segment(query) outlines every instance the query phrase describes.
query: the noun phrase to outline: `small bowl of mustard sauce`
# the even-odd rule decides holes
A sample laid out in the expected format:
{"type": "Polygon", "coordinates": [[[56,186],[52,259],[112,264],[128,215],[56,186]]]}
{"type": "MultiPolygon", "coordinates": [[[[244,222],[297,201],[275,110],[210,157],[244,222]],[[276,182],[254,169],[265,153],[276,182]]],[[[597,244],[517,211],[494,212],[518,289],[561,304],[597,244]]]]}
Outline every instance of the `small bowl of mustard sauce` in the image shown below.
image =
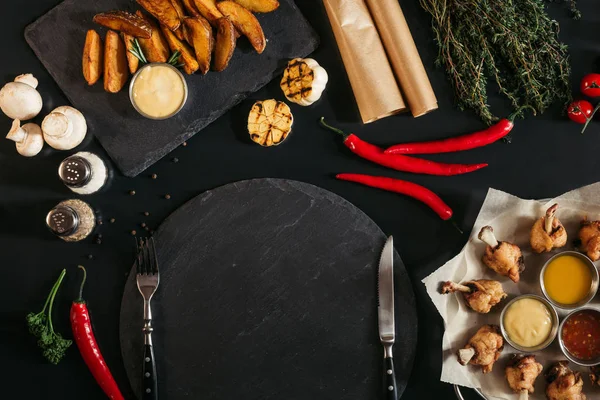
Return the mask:
{"type": "Polygon", "coordinates": [[[187,84],[183,75],[178,69],[171,65],[166,63],[149,63],[140,68],[133,77],[129,86],[129,94],[132,105],[141,115],[147,118],[157,120],[163,120],[174,116],[183,108],[187,100],[188,94],[188,89],[187,84]]]}
{"type": "Polygon", "coordinates": [[[500,325],[502,334],[505,340],[514,348],[523,352],[533,352],[541,350],[549,346],[557,336],[559,324],[559,318],[557,312],[549,301],[540,296],[527,294],[516,297],[508,303],[507,303],[502,312],[500,318],[500,325]]]}

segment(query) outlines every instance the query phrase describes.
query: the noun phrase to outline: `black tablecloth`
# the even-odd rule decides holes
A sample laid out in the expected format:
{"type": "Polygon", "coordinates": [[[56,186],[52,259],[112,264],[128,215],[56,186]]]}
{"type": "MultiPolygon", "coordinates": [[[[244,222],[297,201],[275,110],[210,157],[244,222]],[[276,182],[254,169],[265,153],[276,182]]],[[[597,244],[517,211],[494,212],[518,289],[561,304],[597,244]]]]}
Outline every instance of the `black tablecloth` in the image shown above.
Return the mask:
{"type": "MultiPolygon", "coordinates": [[[[131,395],[120,354],[118,327],[121,294],[133,257],[132,229],[143,233],[142,222],[154,227],[185,201],[208,189],[238,180],[260,177],[280,177],[308,182],[338,193],[365,211],[385,232],[394,235],[396,246],[410,273],[417,297],[420,321],[418,355],[404,399],[453,398],[452,386],[440,382],[442,324],[420,281],[461,249],[489,186],[526,198],[546,198],[599,180],[598,158],[600,122],[593,122],[584,136],[579,134],[580,127],[566,120],[558,106],[543,115],[516,122],[512,144],[497,143],[485,148],[430,158],[451,162],[488,162],[491,166],[475,173],[456,177],[417,176],[391,171],[353,156],[333,133],[319,129],[317,121],[320,116],[381,146],[403,141],[439,138],[477,130],[483,127],[477,116],[454,108],[453,94],[442,70],[433,68],[436,51],[428,17],[415,0],[401,2],[439,101],[440,110],[417,119],[404,114],[361,126],[353,97],[322,3],[315,1],[296,1],[321,37],[321,46],[313,56],[328,70],[331,79],[322,100],[311,108],[293,107],[295,122],[292,136],[278,148],[265,149],[249,142],[245,127],[250,104],[257,99],[284,99],[276,81],[254,95],[137,178],[125,178],[116,172],[108,191],[86,198],[103,217],[101,245],[92,238],[79,244],[67,244],[53,237],[44,227],[44,218],[50,207],[72,195],[57,179],[57,165],[68,153],[47,150],[31,160],[17,155],[12,141],[0,140],[0,264],[2,271],[0,297],[0,350],[2,365],[2,399],[105,399],[75,348],[69,350],[65,359],[56,367],[45,362],[25,327],[24,315],[41,308],[48,291],[63,267],[68,272],[54,309],[56,329],[71,337],[67,310],[76,294],[79,277],[76,264],[86,264],[89,272],[85,296],[92,311],[96,334],[106,360],[129,399],[131,395]],[[334,173],[357,172],[408,179],[433,189],[455,209],[455,218],[467,230],[463,236],[424,206],[409,198],[334,180],[334,173]]],[[[57,0],[31,0],[0,2],[2,50],[0,78],[7,82],[20,73],[31,72],[39,79],[44,106],[41,116],[57,106],[66,104],[66,100],[23,39],[23,28],[56,4],[57,0]]],[[[550,14],[561,22],[561,38],[571,47],[573,93],[578,93],[579,79],[585,74],[599,69],[600,44],[593,29],[600,23],[596,0],[580,0],[583,20],[572,21],[563,5],[550,5],[550,14]]],[[[497,114],[509,114],[500,98],[489,99],[497,114]]],[[[8,132],[11,120],[1,115],[0,132],[8,132]]],[[[84,148],[106,156],[95,140],[84,148]]]]}

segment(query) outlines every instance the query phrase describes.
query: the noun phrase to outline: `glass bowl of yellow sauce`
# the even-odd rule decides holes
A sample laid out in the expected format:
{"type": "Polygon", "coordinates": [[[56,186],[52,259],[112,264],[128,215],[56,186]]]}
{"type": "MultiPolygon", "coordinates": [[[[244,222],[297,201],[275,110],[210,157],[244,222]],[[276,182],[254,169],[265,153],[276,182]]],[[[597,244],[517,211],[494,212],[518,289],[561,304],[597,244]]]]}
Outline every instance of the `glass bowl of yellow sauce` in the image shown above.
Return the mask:
{"type": "Polygon", "coordinates": [[[545,297],[556,307],[567,310],[572,310],[584,306],[592,300],[598,291],[599,281],[599,273],[593,262],[585,255],[575,251],[566,251],[558,254],[549,259],[541,270],[540,277],[540,286],[545,297]]]}
{"type": "Polygon", "coordinates": [[[188,93],[188,89],[187,84],[183,75],[178,69],[171,65],[166,63],[151,63],[145,65],[138,70],[131,80],[129,88],[129,94],[132,105],[141,115],[147,118],[157,120],[161,120],[169,118],[177,114],[183,107],[187,101],[188,93]]]}
{"type": "Polygon", "coordinates": [[[506,304],[500,316],[500,324],[501,332],[506,342],[516,349],[522,352],[535,352],[543,349],[547,347],[553,342],[557,335],[559,324],[559,318],[557,312],[554,308],[547,300],[540,296],[529,294],[516,297],[506,304]]]}

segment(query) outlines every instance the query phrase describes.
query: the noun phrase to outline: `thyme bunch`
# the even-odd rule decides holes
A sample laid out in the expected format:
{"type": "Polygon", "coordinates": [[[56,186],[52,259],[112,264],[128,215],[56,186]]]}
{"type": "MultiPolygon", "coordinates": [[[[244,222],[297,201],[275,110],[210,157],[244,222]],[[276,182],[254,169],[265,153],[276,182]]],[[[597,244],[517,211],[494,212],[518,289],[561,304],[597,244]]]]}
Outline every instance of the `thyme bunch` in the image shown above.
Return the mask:
{"type": "Polygon", "coordinates": [[[445,68],[454,89],[459,108],[474,110],[485,123],[489,124],[498,119],[490,110],[487,100],[488,80],[494,80],[501,94],[507,97],[515,110],[530,108],[535,113],[541,113],[556,101],[568,102],[570,98],[569,78],[571,69],[566,45],[558,41],[558,23],[550,18],[545,12],[543,0],[420,0],[422,7],[432,15],[432,26],[439,49],[436,64],[445,68]]]}

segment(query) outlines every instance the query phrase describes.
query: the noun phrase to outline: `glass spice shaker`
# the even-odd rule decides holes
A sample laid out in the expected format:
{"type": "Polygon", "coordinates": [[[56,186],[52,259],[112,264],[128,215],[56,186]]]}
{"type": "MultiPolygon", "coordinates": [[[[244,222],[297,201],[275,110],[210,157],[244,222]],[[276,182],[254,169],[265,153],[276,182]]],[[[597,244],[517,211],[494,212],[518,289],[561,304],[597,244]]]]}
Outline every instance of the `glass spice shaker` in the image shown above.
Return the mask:
{"type": "Polygon", "coordinates": [[[46,218],[46,223],[49,229],[56,235],[63,240],[69,242],[75,242],[80,241],[88,237],[94,229],[96,224],[96,217],[91,207],[86,202],[76,199],[72,199],[61,202],[50,211],[46,218]]]}
{"type": "Polygon", "coordinates": [[[79,152],[64,159],[59,166],[58,171],[59,178],[69,189],[76,193],[83,195],[89,195],[97,192],[106,184],[108,177],[108,172],[107,167],[103,160],[95,154],[88,152],[79,152]]]}

